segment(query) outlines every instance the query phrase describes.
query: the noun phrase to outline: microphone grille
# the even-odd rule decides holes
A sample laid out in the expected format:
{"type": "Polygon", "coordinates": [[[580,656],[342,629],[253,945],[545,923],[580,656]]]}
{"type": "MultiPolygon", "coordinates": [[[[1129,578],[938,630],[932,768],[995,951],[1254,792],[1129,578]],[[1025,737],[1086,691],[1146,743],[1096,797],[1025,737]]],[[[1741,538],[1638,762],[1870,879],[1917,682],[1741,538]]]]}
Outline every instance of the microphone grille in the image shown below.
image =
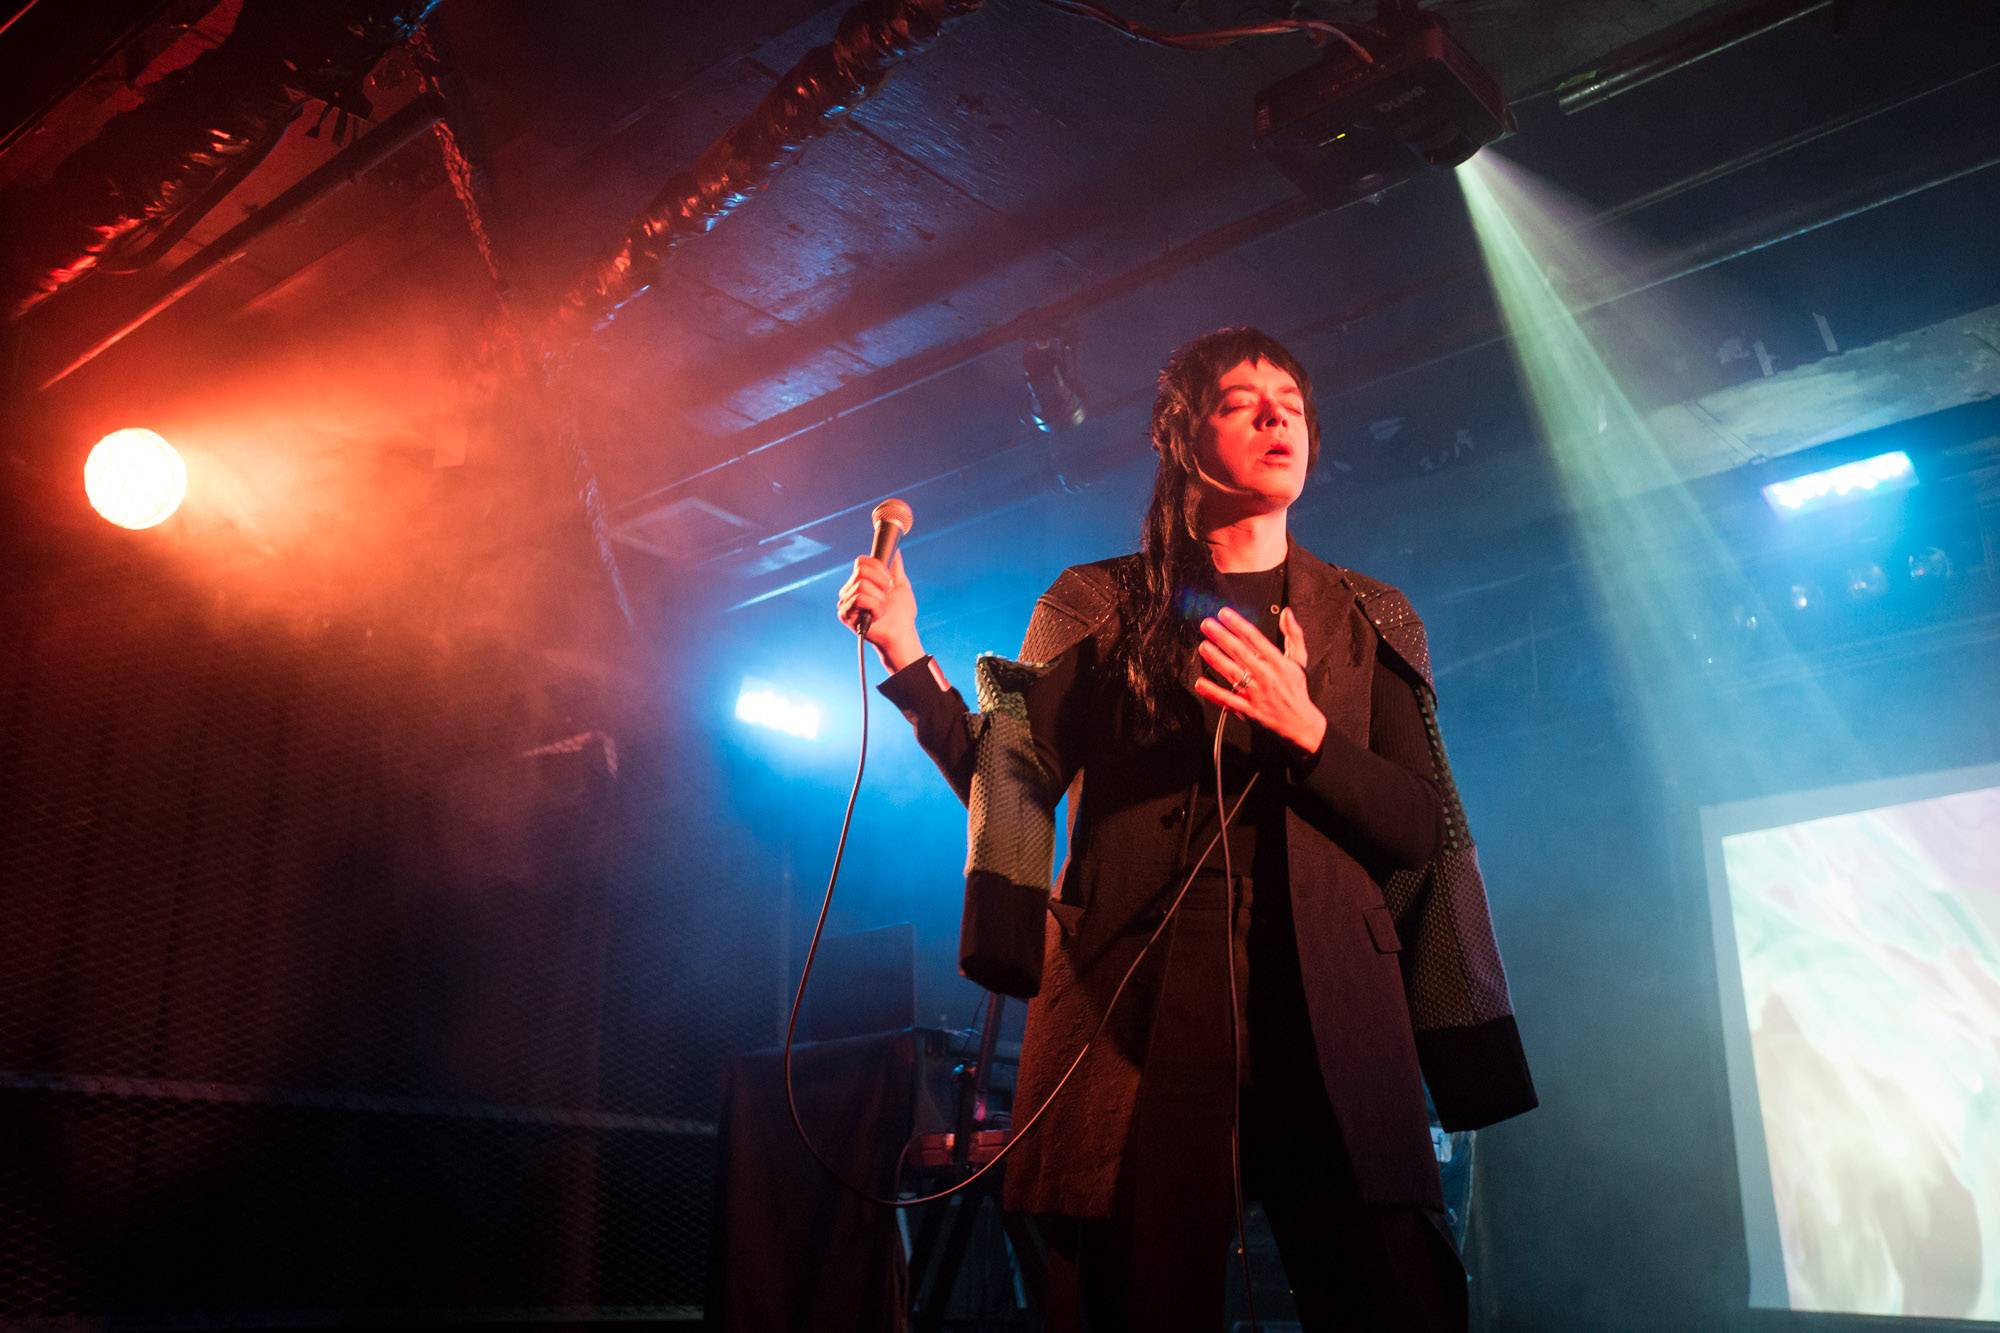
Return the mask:
{"type": "Polygon", "coordinates": [[[882,500],[874,509],[871,516],[873,523],[878,524],[886,522],[894,525],[907,535],[913,525],[913,515],[910,505],[899,497],[882,500]]]}

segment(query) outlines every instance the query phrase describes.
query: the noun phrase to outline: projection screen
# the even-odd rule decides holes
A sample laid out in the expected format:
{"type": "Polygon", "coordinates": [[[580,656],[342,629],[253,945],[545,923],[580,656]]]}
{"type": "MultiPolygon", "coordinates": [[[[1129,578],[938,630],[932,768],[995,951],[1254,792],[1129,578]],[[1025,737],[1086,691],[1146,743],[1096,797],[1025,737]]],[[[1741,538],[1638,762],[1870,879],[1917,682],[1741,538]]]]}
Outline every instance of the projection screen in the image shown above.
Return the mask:
{"type": "Polygon", "coordinates": [[[1702,817],[1753,1308],[2000,1321],[2000,765],[1706,808],[1702,817]]]}

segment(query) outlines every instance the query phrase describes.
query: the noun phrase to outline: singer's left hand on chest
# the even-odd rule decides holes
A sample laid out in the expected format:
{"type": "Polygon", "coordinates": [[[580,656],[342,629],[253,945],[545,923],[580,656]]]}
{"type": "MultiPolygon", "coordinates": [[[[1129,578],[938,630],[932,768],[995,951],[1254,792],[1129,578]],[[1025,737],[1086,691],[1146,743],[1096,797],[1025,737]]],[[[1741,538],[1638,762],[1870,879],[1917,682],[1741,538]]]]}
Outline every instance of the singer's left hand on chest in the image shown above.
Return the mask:
{"type": "Polygon", "coordinates": [[[1284,647],[1275,646],[1252,622],[1228,607],[1201,622],[1200,658],[1215,676],[1199,678],[1194,686],[1199,697],[1265,728],[1309,754],[1316,752],[1326,732],[1327,719],[1311,698],[1306,669],[1308,653],[1302,626],[1288,606],[1279,615],[1284,647]]]}

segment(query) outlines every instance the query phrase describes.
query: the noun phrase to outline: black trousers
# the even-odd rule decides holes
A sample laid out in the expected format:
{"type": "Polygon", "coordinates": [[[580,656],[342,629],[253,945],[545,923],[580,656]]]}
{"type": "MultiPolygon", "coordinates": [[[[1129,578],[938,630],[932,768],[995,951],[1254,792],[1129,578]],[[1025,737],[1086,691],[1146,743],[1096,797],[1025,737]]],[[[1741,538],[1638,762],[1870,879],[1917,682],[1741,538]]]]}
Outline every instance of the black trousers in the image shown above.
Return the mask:
{"type": "Polygon", "coordinates": [[[1241,1097],[1240,1160],[1246,1196],[1261,1203],[1276,1238],[1302,1324],[1306,1330],[1464,1330],[1468,1320],[1466,1276],[1440,1214],[1417,1207],[1387,1207],[1361,1202],[1314,1053],[1282,876],[1239,876],[1233,912],[1223,877],[1203,875],[1170,928],[1146,1042],[1145,1070],[1133,1129],[1109,1219],[1039,1218],[1048,1260],[1047,1326],[1051,1333],[1218,1333],[1223,1327],[1227,1287],[1233,1279],[1234,1187],[1230,1166],[1231,1119],[1241,1097]],[[1227,949],[1233,949],[1244,1027],[1240,1062],[1232,1071],[1227,949]]]}

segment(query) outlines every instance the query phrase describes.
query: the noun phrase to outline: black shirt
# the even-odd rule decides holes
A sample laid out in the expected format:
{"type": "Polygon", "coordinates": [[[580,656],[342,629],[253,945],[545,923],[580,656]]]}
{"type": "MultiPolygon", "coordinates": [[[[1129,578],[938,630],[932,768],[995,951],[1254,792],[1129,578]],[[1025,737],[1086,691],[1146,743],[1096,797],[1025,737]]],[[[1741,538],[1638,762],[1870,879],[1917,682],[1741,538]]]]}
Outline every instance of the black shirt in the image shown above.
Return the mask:
{"type": "MultiPolygon", "coordinates": [[[[1222,792],[1235,812],[1230,822],[1227,863],[1220,846],[1212,853],[1206,868],[1220,874],[1226,865],[1236,874],[1252,874],[1266,884],[1283,875],[1284,769],[1301,758],[1297,748],[1238,717],[1230,717],[1223,734],[1222,792]],[[1266,851],[1268,864],[1257,863],[1260,844],[1266,851]],[[1240,806],[1236,803],[1248,786],[1249,794],[1240,806]]],[[[1278,614],[1285,601],[1285,566],[1268,570],[1217,574],[1218,605],[1209,614],[1226,604],[1253,623],[1275,647],[1283,647],[1278,614]]],[[[1196,789],[1189,823],[1190,859],[1198,856],[1215,832],[1217,795],[1213,760],[1213,734],[1222,709],[1203,702],[1203,780],[1196,789]]],[[[1218,676],[1204,664],[1203,673],[1213,681],[1218,676]]]]}

